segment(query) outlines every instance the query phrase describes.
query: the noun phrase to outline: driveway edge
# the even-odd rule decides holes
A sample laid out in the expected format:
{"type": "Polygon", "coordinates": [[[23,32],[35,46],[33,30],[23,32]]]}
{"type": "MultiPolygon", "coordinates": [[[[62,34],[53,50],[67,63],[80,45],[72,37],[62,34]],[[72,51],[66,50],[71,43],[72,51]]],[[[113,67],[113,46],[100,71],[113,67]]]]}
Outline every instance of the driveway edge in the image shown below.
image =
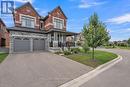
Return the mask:
{"type": "Polygon", "coordinates": [[[123,59],[122,56],[118,55],[119,56],[115,59],[113,59],[113,60],[106,63],[102,65],[101,65],[95,69],[83,75],[82,75],[79,77],[64,84],[58,87],[78,87],[88,81],[96,76],[106,70],[113,66],[119,62],[123,59]]]}

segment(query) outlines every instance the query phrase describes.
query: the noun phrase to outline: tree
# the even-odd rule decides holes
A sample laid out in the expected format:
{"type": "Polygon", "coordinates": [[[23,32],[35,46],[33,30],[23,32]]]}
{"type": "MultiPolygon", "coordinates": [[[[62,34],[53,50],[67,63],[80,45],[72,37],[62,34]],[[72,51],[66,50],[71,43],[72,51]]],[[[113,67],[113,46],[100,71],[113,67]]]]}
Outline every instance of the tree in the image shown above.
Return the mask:
{"type": "Polygon", "coordinates": [[[127,42],[128,44],[129,47],[130,45],[130,37],[127,42]]]}
{"type": "Polygon", "coordinates": [[[84,25],[83,30],[83,34],[84,38],[87,42],[88,46],[92,48],[92,59],[96,59],[94,57],[94,51],[96,47],[97,49],[97,47],[102,45],[108,42],[110,38],[109,33],[106,28],[106,26],[103,22],[99,21],[98,15],[95,13],[89,18],[89,23],[86,25],[84,25]]]}
{"type": "Polygon", "coordinates": [[[87,53],[90,49],[86,40],[85,40],[82,46],[84,50],[85,53],[87,53]]]}

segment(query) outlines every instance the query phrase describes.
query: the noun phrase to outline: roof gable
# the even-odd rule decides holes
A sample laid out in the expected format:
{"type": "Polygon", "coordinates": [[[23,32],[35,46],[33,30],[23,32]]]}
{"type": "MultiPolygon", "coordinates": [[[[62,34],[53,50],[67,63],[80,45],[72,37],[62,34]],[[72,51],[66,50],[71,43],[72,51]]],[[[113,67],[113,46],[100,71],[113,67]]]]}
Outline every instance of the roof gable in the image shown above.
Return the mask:
{"type": "Polygon", "coordinates": [[[39,17],[40,15],[39,14],[30,3],[31,2],[28,2],[19,7],[15,8],[15,10],[18,10],[26,6],[29,6],[39,17]]]}
{"type": "Polygon", "coordinates": [[[57,7],[50,12],[49,11],[47,17],[46,15],[43,19],[41,16],[41,19],[45,20],[49,17],[49,13],[50,14],[54,12],[55,10],[59,9],[62,14],[63,14],[66,19],[67,19],[66,15],[65,15],[60,6],[57,7]]]}
{"type": "Polygon", "coordinates": [[[67,19],[66,15],[65,15],[60,6],[57,7],[50,12],[51,13],[52,13],[56,10],[59,9],[62,14],[63,14],[66,19],[67,19]]]}

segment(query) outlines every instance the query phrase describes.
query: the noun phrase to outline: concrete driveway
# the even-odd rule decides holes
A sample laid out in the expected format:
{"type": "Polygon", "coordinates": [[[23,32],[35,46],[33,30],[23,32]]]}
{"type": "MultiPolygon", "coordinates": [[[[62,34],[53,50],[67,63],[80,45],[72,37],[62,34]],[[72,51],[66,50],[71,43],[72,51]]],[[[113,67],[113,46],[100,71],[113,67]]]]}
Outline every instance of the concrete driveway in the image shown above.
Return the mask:
{"type": "Polygon", "coordinates": [[[81,64],[71,60],[64,57],[53,54],[51,53],[46,52],[42,53],[37,53],[19,54],[10,54],[6,60],[1,64],[0,65],[0,87],[56,87],[73,79],[79,77],[79,76],[84,74],[92,70],[92,68],[81,64]]]}
{"type": "Polygon", "coordinates": [[[123,60],[109,69],[103,72],[94,78],[85,83],[81,86],[79,87],[130,87],[130,50],[113,49],[101,49],[99,50],[103,50],[115,53],[120,55],[123,56],[123,60]]]}

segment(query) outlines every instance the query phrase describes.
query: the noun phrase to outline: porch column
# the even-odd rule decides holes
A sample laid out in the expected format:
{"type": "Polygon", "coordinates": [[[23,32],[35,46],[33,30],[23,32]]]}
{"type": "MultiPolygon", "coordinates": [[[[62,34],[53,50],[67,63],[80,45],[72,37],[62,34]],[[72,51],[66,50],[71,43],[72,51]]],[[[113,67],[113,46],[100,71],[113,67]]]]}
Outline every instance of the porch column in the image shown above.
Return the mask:
{"type": "Polygon", "coordinates": [[[64,42],[63,37],[63,33],[62,35],[61,40],[62,44],[64,42]]]}
{"type": "Polygon", "coordinates": [[[63,34],[63,42],[66,48],[66,34],[63,34]]]}
{"type": "Polygon", "coordinates": [[[53,47],[58,47],[58,36],[57,32],[54,32],[54,36],[53,47]]]}

